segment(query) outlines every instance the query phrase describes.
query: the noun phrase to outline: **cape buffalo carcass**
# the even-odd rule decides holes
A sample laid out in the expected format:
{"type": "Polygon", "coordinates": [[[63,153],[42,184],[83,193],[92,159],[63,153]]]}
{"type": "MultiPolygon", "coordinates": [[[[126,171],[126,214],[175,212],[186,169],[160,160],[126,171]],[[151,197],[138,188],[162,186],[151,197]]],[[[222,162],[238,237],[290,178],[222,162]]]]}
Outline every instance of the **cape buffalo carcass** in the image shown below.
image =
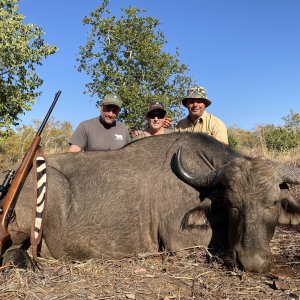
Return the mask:
{"type": "MultiPolygon", "coordinates": [[[[200,245],[212,247],[217,244],[228,245],[228,262],[249,272],[267,272],[271,267],[271,253],[269,245],[277,223],[281,221],[287,223],[299,223],[300,205],[299,200],[295,200],[289,191],[287,183],[300,184],[300,169],[290,167],[260,158],[250,158],[237,153],[229,147],[204,134],[184,133],[173,133],[143,139],[130,144],[120,150],[57,154],[47,155],[48,171],[48,196],[44,219],[43,238],[43,246],[52,257],[78,259],[100,258],[117,259],[138,253],[153,252],[164,249],[174,251],[191,246],[200,245]]],[[[15,263],[19,263],[19,255],[26,256],[24,244],[29,237],[31,224],[33,189],[32,174],[29,174],[17,201],[14,221],[9,227],[13,246],[4,255],[2,262],[6,263],[13,257],[15,263]]]]}

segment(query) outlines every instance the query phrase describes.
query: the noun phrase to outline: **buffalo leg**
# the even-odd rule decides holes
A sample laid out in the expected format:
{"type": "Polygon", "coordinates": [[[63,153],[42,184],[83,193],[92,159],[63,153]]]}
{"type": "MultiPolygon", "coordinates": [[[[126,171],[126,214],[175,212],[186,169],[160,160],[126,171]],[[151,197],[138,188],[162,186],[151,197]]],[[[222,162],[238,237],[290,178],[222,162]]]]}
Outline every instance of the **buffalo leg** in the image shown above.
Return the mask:
{"type": "Polygon", "coordinates": [[[17,248],[15,249],[10,249],[5,252],[2,258],[2,265],[5,266],[13,266],[22,269],[33,269],[33,266],[32,261],[26,250],[21,248],[17,248]]]}
{"type": "Polygon", "coordinates": [[[6,250],[2,256],[2,265],[5,266],[9,265],[12,266],[23,269],[32,269],[33,265],[32,261],[27,251],[30,245],[29,241],[30,235],[29,233],[21,230],[18,223],[16,219],[11,223],[9,223],[8,229],[11,236],[11,240],[12,244],[6,250]]]}

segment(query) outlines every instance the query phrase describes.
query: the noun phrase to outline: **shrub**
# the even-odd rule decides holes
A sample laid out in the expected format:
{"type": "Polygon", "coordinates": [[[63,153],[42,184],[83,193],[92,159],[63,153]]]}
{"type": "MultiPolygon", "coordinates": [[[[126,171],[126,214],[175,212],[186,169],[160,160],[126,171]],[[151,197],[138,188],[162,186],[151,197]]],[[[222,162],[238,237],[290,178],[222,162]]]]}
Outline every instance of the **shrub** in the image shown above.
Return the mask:
{"type": "Polygon", "coordinates": [[[264,131],[265,143],[268,150],[273,150],[281,152],[284,151],[290,150],[298,146],[299,144],[297,136],[295,132],[296,131],[294,131],[287,127],[273,127],[266,130],[264,131]]]}

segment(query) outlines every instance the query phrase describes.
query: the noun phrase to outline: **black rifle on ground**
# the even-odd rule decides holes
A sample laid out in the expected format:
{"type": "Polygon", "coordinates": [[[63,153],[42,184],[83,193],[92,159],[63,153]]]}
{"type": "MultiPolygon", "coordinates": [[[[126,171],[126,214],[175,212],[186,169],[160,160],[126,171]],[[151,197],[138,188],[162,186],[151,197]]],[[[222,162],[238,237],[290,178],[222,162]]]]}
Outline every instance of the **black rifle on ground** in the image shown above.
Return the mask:
{"type": "Polygon", "coordinates": [[[3,210],[2,205],[3,199],[9,188],[12,180],[14,178],[15,172],[15,171],[10,169],[6,175],[3,182],[0,186],[0,214],[2,214],[3,210]]]}

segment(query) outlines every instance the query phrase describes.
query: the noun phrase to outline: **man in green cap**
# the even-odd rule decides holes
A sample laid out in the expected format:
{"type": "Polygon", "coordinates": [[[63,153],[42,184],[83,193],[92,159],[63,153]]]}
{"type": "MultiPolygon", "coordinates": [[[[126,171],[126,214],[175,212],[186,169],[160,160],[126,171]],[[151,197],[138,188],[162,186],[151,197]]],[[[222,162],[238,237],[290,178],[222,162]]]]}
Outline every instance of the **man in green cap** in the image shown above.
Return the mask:
{"type": "Polygon", "coordinates": [[[119,95],[113,94],[107,94],[104,98],[99,107],[101,112],[100,116],[92,119],[81,122],[73,134],[70,142],[70,146],[67,152],[74,152],[96,150],[115,150],[121,148],[131,141],[128,129],[125,124],[117,121],[117,118],[122,106],[122,101],[119,95]]]}
{"type": "Polygon", "coordinates": [[[187,108],[189,113],[187,117],[179,121],[176,127],[176,131],[183,132],[187,131],[190,132],[201,132],[206,133],[212,136],[225,144],[228,144],[228,140],[227,129],[225,125],[221,120],[210,113],[206,112],[206,108],[212,103],[207,97],[206,92],[204,88],[199,86],[195,86],[188,91],[188,95],[182,100],[182,104],[187,108]]]}

